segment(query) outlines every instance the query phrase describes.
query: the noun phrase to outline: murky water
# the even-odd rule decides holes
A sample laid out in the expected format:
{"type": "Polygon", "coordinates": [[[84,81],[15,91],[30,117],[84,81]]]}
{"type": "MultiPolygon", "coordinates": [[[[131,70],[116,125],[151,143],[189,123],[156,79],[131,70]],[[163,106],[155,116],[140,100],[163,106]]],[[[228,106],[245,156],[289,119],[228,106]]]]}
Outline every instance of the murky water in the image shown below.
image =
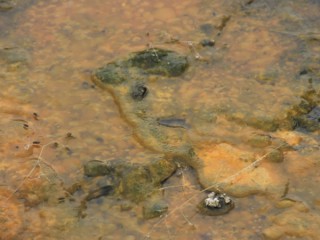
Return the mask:
{"type": "Polygon", "coordinates": [[[145,1],[141,0],[107,1],[62,0],[32,1],[6,1],[0,12],[0,159],[0,239],[246,239],[315,239],[319,236],[320,212],[319,168],[320,140],[319,136],[320,70],[320,1],[279,1],[271,0],[237,1],[179,0],[145,1]],[[182,77],[162,79],[151,78],[148,87],[148,116],[160,119],[171,119],[169,126],[160,126],[168,140],[164,142],[175,147],[181,142],[190,145],[199,159],[200,165],[181,159],[178,169],[161,187],[162,198],[168,203],[169,210],[164,216],[147,220],[143,219],[142,202],[134,203],[119,195],[103,196],[83,204],[85,194],[105,180],[84,178],[83,165],[89,161],[120,159],[133,164],[147,164],[150,158],[156,158],[165,154],[151,144],[154,139],[142,139],[144,125],[132,126],[129,114],[118,109],[132,111],[132,102],[123,102],[91,81],[93,71],[109,62],[126,58],[130,53],[150,48],[166,48],[187,56],[189,67],[182,77]],[[229,214],[218,216],[202,216],[195,207],[206,195],[200,190],[217,184],[235,200],[235,208],[229,214]],[[257,165],[247,171],[240,172],[257,159],[274,149],[280,149],[277,156],[270,154],[257,165]]]}

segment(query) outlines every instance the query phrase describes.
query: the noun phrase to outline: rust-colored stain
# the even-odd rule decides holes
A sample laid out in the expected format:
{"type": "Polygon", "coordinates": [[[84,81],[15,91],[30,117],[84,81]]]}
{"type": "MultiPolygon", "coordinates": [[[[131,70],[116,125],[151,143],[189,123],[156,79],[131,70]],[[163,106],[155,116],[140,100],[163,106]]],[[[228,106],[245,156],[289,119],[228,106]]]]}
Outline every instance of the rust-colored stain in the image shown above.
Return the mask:
{"type": "Polygon", "coordinates": [[[259,1],[164,0],[160,1],[130,0],[121,1],[79,0],[16,1],[9,10],[2,2],[13,4],[9,0],[0,2],[0,202],[0,239],[142,239],[148,237],[152,239],[259,239],[264,236],[270,240],[288,236],[315,239],[319,236],[319,180],[319,124],[307,114],[320,104],[320,83],[319,44],[320,6],[318,1],[259,1]],[[162,142],[175,149],[184,144],[191,146],[197,162],[179,162],[177,172],[164,182],[159,192],[169,206],[167,215],[151,220],[142,220],[142,203],[124,207],[125,198],[100,197],[83,205],[83,193],[89,189],[77,189],[76,185],[87,181],[83,174],[82,165],[90,160],[120,159],[133,164],[147,163],[149,159],[164,153],[147,146],[157,146],[157,139],[141,139],[143,125],[130,124],[131,103],[123,103],[91,81],[92,70],[146,48],[167,48],[187,56],[189,67],[181,77],[161,79],[151,75],[148,80],[148,116],[161,119],[177,119],[189,127],[170,127],[159,125],[167,138],[162,142]],[[206,188],[228,193],[235,200],[235,209],[225,215],[213,217],[199,215],[196,205],[207,194],[201,191],[206,188]],[[268,156],[275,148],[280,158],[268,156]],[[255,165],[243,171],[262,156],[266,156],[255,165]]]}

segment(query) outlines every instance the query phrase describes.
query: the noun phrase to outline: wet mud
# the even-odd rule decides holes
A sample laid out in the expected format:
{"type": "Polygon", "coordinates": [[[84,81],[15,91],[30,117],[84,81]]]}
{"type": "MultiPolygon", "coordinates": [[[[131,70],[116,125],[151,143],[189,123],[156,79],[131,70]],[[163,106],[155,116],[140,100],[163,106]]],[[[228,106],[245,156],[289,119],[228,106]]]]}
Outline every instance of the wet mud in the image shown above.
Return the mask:
{"type": "Polygon", "coordinates": [[[206,0],[168,1],[62,1],[58,0],[38,1],[0,0],[0,117],[0,201],[1,239],[187,239],[315,239],[319,236],[320,212],[319,172],[320,130],[320,39],[319,35],[320,7],[318,1],[259,1],[210,1],[206,0]],[[208,197],[212,191],[216,193],[215,197],[208,197]]]}

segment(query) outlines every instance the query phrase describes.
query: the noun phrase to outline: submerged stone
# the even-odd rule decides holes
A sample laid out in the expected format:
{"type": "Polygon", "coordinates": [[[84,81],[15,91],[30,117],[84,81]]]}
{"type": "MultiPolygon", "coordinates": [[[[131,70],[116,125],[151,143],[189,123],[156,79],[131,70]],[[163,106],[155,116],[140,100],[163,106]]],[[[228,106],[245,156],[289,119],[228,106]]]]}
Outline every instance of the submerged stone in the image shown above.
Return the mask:
{"type": "Polygon", "coordinates": [[[168,204],[164,200],[158,199],[151,199],[147,201],[146,201],[143,206],[143,215],[144,219],[149,219],[161,216],[162,215],[168,211],[168,204]]]}
{"type": "Polygon", "coordinates": [[[215,41],[210,39],[204,39],[200,41],[201,46],[206,47],[213,47],[215,45],[215,41]]]}
{"type": "Polygon", "coordinates": [[[164,181],[173,174],[173,173],[177,168],[176,164],[171,160],[161,159],[163,160],[159,160],[150,162],[151,163],[147,165],[147,168],[149,172],[152,177],[152,181],[155,183],[161,183],[164,181]]]}
{"type": "Polygon", "coordinates": [[[152,176],[151,176],[146,168],[142,166],[136,166],[138,167],[129,168],[125,170],[122,174],[122,177],[119,188],[120,193],[126,197],[127,198],[133,201],[138,202],[144,199],[147,195],[152,193],[154,185],[153,186],[152,180],[152,176]]]}
{"type": "Polygon", "coordinates": [[[167,76],[179,76],[184,73],[188,66],[188,63],[186,57],[172,51],[155,48],[151,48],[149,49],[135,53],[129,61],[132,63],[132,66],[137,67],[144,70],[146,73],[167,76]]]}
{"type": "Polygon", "coordinates": [[[311,111],[304,115],[297,117],[297,124],[299,128],[304,129],[308,131],[315,131],[320,129],[320,107],[318,106],[316,107],[314,107],[311,111]]]}
{"type": "Polygon", "coordinates": [[[120,175],[121,177],[119,189],[120,193],[129,199],[135,202],[138,202],[145,199],[147,196],[152,194],[156,188],[158,188],[163,181],[171,176],[176,169],[176,165],[171,161],[163,159],[163,160],[154,161],[149,164],[145,165],[138,165],[124,170],[120,175]]]}
{"type": "Polygon", "coordinates": [[[105,162],[94,160],[90,161],[84,165],[84,172],[86,176],[94,177],[101,176],[107,176],[112,179],[111,183],[106,184],[101,187],[92,189],[89,193],[87,198],[91,199],[101,197],[99,196],[108,195],[112,190],[135,202],[139,202],[145,199],[149,195],[153,193],[160,185],[163,181],[170,177],[176,169],[176,165],[172,160],[160,159],[151,160],[149,164],[135,164],[118,160],[114,160],[105,162]]]}
{"type": "Polygon", "coordinates": [[[242,116],[232,115],[230,119],[234,120],[240,123],[244,123],[249,125],[255,128],[260,129],[266,131],[274,131],[278,129],[279,128],[279,124],[278,120],[267,115],[254,116],[249,113],[247,114],[242,116]]]}
{"type": "Polygon", "coordinates": [[[130,77],[126,74],[125,70],[121,64],[113,63],[109,63],[103,67],[96,70],[94,74],[102,83],[111,84],[119,84],[127,80],[130,77]]]}
{"type": "Polygon", "coordinates": [[[104,176],[111,172],[111,169],[109,165],[104,162],[97,160],[92,160],[84,164],[84,174],[89,177],[91,177],[104,176]]]}
{"type": "Polygon", "coordinates": [[[131,96],[134,100],[139,101],[143,100],[147,95],[148,93],[148,89],[144,84],[140,83],[136,84],[132,87],[131,93],[131,96]]]}
{"type": "Polygon", "coordinates": [[[116,85],[126,82],[131,82],[136,79],[145,79],[147,75],[157,75],[171,77],[176,77],[181,75],[185,72],[188,67],[188,62],[186,57],[177,53],[173,51],[160,49],[156,48],[151,48],[146,50],[134,53],[126,59],[113,62],[109,63],[93,72],[94,79],[99,81],[105,84],[116,85]]]}
{"type": "Polygon", "coordinates": [[[254,135],[250,138],[248,140],[248,144],[253,147],[262,148],[270,145],[271,143],[271,137],[267,135],[264,135],[256,134],[254,135]]]}

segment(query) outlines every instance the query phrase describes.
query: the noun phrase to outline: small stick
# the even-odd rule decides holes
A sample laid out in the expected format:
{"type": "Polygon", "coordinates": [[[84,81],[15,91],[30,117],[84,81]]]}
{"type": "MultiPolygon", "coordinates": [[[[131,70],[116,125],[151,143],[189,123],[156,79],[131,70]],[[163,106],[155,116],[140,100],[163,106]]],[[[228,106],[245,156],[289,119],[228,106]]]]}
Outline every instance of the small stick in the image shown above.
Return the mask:
{"type": "Polygon", "coordinates": [[[42,146],[39,154],[36,158],[36,162],[32,169],[29,172],[23,179],[21,183],[18,186],[12,193],[12,194],[7,197],[6,201],[7,201],[22,187],[26,180],[30,178],[37,168],[39,167],[41,172],[39,176],[45,176],[48,181],[51,182],[47,176],[45,175],[47,174],[42,173],[41,168],[41,163],[42,163],[49,167],[55,172],[56,172],[54,168],[48,163],[44,160],[42,158],[43,153],[45,148],[52,144],[56,143],[56,141],[52,141],[42,146]]]}
{"type": "MultiPolygon", "coordinates": [[[[214,187],[218,187],[220,185],[215,183],[216,184],[211,185],[204,189],[199,192],[199,193],[195,194],[188,199],[170,212],[162,219],[161,219],[156,223],[152,226],[151,230],[146,234],[146,238],[147,236],[148,238],[153,231],[155,227],[156,227],[164,221],[164,219],[170,216],[174,213],[182,208],[188,203],[196,197],[198,196],[198,194],[206,191],[209,190],[214,187]]],[[[222,182],[227,182],[235,178],[246,171],[253,169],[263,160],[264,160],[266,156],[267,156],[272,152],[270,151],[265,154],[246,167],[242,169],[238,172],[223,180],[222,182]]],[[[288,144],[286,143],[282,144],[273,150],[276,150],[288,144]]]]}

